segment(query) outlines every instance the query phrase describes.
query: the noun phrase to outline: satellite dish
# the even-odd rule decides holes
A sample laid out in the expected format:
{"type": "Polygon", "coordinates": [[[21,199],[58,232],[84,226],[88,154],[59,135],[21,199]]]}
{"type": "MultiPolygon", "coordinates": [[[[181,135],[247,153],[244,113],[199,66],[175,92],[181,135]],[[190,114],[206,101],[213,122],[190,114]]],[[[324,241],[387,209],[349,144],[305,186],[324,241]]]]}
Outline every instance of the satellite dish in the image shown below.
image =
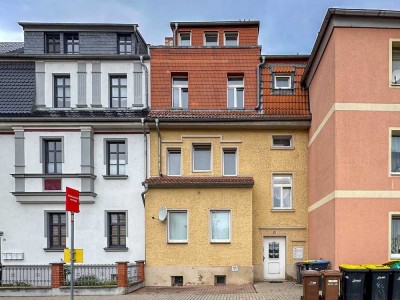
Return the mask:
{"type": "Polygon", "coordinates": [[[158,217],[160,221],[165,221],[167,217],[167,208],[166,206],[162,206],[161,208],[160,206],[159,213],[158,217]]]}

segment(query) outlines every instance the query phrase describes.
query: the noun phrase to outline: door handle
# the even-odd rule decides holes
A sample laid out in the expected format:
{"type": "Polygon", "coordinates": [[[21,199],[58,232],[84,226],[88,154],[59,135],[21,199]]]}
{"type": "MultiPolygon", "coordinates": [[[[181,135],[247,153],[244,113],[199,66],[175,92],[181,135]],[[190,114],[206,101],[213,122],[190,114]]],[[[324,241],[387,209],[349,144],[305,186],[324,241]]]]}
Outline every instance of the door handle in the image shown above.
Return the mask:
{"type": "Polygon", "coordinates": [[[265,261],[265,256],[263,256],[263,261],[265,261]]]}

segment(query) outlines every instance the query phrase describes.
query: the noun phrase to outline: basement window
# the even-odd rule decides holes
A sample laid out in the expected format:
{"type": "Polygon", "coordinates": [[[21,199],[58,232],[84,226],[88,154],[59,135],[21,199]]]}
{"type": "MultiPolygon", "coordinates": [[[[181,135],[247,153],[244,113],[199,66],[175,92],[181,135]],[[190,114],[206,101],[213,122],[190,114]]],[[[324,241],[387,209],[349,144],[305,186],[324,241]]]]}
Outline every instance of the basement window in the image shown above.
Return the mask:
{"type": "Polygon", "coordinates": [[[183,276],[172,276],[171,279],[171,286],[183,286],[183,276]]]}
{"type": "Polygon", "coordinates": [[[217,285],[226,285],[226,275],[215,275],[214,280],[214,284],[217,285]]]}

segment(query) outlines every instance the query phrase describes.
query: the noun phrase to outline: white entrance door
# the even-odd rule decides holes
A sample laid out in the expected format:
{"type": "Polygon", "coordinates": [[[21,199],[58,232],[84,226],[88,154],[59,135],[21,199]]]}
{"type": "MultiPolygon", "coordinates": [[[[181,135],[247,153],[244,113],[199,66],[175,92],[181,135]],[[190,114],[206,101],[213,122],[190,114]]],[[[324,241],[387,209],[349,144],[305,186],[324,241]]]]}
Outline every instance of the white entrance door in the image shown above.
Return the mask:
{"type": "Polygon", "coordinates": [[[284,237],[265,237],[263,246],[264,250],[263,254],[264,258],[264,279],[269,280],[281,280],[285,279],[285,266],[286,248],[286,244],[285,246],[286,241],[284,237]]]}

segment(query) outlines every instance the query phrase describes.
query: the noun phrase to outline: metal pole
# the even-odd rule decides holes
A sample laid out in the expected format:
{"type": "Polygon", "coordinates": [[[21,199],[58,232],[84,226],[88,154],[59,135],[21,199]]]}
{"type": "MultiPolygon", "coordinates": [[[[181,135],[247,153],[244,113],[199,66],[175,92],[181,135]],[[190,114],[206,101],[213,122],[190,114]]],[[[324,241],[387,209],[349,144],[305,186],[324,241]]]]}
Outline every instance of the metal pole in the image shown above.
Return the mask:
{"type": "Polygon", "coordinates": [[[71,263],[71,298],[69,299],[73,300],[74,298],[74,263],[75,259],[74,244],[74,212],[71,212],[71,251],[70,255],[71,263]]]}

